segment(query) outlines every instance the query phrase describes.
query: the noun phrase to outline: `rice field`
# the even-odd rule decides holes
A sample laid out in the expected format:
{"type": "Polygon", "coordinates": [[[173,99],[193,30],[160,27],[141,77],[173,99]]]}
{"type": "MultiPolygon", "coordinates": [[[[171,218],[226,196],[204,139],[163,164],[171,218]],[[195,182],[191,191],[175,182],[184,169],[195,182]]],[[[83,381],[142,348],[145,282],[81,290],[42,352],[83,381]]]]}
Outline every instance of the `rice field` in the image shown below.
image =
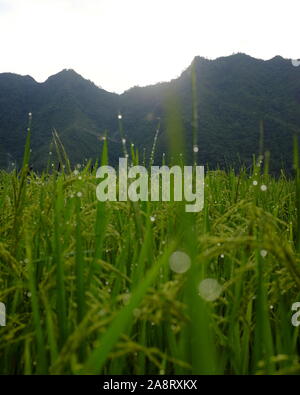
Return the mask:
{"type": "MultiPolygon", "coordinates": [[[[7,374],[223,374],[300,374],[299,327],[291,325],[292,304],[300,300],[299,176],[291,179],[282,174],[277,178],[270,177],[267,164],[254,162],[252,169],[221,171],[205,171],[205,207],[200,213],[186,213],[182,202],[99,202],[96,197],[96,168],[90,162],[72,169],[63,151],[59,150],[63,165],[59,171],[50,168],[41,175],[28,171],[30,136],[29,132],[21,171],[0,172],[0,301],[6,306],[6,326],[0,327],[0,374],[7,374]]],[[[107,164],[109,148],[104,140],[101,163],[107,164]]]]}

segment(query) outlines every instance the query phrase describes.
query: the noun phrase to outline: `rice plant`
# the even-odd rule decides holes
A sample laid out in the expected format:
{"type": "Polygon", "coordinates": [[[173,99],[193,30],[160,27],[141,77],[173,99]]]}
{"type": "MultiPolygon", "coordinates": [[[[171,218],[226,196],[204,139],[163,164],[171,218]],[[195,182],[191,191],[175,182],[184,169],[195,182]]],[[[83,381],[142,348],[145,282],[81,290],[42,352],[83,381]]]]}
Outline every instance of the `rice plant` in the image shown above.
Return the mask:
{"type": "MultiPolygon", "coordinates": [[[[6,326],[0,327],[0,374],[300,374],[299,347],[299,327],[291,325],[292,304],[300,300],[299,229],[299,176],[296,152],[295,157],[296,178],[288,179],[283,172],[277,179],[269,175],[267,163],[254,161],[253,169],[205,171],[205,205],[200,213],[186,213],[181,202],[99,202],[96,197],[96,166],[90,162],[72,169],[56,133],[54,139],[61,167],[57,170],[50,164],[47,171],[38,175],[29,170],[30,132],[29,128],[22,169],[10,173],[0,171],[0,301],[6,306],[6,326]]],[[[103,139],[101,165],[109,163],[107,139],[103,139]]],[[[139,153],[131,146],[131,163],[139,164],[139,153]]],[[[152,165],[154,156],[152,151],[150,161],[152,165]]],[[[124,152],[128,155],[124,141],[124,152]]]]}

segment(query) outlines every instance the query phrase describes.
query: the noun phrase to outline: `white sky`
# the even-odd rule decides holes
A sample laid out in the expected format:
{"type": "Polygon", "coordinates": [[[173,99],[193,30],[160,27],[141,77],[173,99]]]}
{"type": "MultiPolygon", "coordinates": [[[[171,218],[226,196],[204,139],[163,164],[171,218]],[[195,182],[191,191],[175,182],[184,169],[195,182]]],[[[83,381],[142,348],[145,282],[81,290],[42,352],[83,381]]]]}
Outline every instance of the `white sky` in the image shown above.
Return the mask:
{"type": "Polygon", "coordinates": [[[143,86],[177,77],[191,62],[194,56],[199,55],[211,58],[229,55],[235,52],[243,52],[258,58],[268,59],[276,55],[292,58],[300,58],[300,0],[126,0],[0,0],[0,72],[12,72],[31,75],[40,82],[65,68],[72,68],[82,75],[109,91],[121,92],[135,85],[143,86]]]}

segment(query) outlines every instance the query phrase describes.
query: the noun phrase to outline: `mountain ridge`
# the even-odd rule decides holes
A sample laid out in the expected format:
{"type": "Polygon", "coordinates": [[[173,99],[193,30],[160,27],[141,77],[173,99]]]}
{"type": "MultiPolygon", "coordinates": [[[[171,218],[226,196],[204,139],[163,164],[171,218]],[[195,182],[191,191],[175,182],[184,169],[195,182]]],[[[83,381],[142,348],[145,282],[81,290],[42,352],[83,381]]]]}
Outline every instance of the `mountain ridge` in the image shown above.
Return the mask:
{"type": "Polygon", "coordinates": [[[181,74],[185,72],[191,65],[195,60],[197,61],[202,60],[208,62],[214,62],[216,61],[233,59],[237,57],[242,57],[256,61],[263,62],[284,61],[284,63],[289,64],[291,63],[292,59],[283,57],[279,55],[276,55],[269,59],[257,58],[242,52],[238,52],[227,56],[222,56],[212,59],[200,55],[196,55],[193,59],[190,65],[184,70],[180,73],[179,77],[175,77],[168,80],[160,81],[153,83],[141,86],[139,85],[135,85],[125,90],[121,93],[114,92],[103,88],[90,79],[86,78],[81,74],[72,68],[65,68],[49,76],[43,81],[40,82],[30,75],[26,74],[21,74],[13,72],[1,72],[0,75],[10,75],[18,77],[28,77],[32,80],[38,84],[43,84],[53,77],[61,75],[68,75],[68,73],[75,75],[82,78],[87,81],[91,82],[93,84],[99,89],[104,90],[107,92],[120,96],[132,89],[137,87],[141,88],[145,88],[162,84],[167,83],[180,78],[181,74]]]}

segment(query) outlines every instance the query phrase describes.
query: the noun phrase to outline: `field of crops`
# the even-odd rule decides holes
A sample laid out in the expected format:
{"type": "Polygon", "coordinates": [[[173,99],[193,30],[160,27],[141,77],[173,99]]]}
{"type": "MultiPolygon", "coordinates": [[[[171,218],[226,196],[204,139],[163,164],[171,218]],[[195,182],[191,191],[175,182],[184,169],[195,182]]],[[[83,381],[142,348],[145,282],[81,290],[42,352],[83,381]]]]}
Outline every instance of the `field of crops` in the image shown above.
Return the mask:
{"type": "MultiPolygon", "coordinates": [[[[6,326],[0,327],[0,374],[79,374],[90,373],[121,374],[266,374],[300,373],[299,348],[299,328],[292,325],[292,304],[300,300],[299,221],[297,213],[297,179],[288,179],[282,174],[277,178],[272,178],[263,162],[240,172],[206,171],[204,209],[198,213],[186,213],[181,202],[99,202],[96,197],[96,167],[88,163],[71,169],[66,158],[62,157],[60,172],[52,169],[38,175],[28,171],[30,150],[28,139],[24,157],[24,166],[20,172],[0,172],[0,301],[6,305],[6,326]]],[[[101,163],[107,163],[107,146],[105,141],[101,163]]]]}

